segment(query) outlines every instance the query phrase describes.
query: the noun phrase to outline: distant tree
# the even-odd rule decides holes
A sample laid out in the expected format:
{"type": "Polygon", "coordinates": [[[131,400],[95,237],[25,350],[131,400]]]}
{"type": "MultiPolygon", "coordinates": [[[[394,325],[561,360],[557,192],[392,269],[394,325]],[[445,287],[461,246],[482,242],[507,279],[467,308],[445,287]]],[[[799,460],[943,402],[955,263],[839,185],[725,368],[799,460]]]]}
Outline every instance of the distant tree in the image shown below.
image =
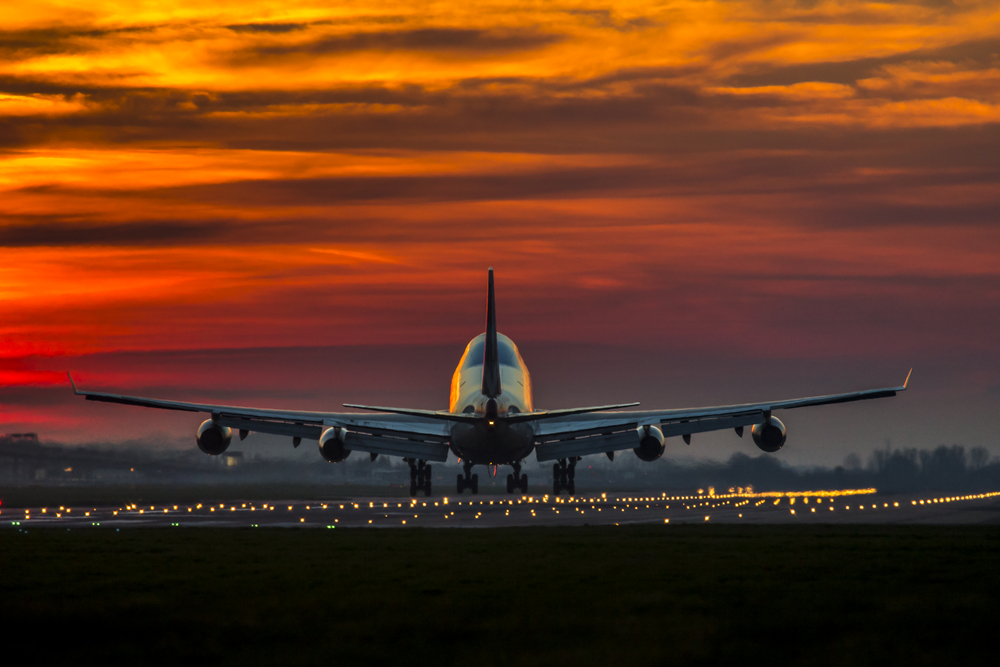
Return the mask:
{"type": "Polygon", "coordinates": [[[990,458],[988,450],[980,446],[971,448],[969,454],[970,468],[974,471],[982,470],[988,463],[990,458]]]}

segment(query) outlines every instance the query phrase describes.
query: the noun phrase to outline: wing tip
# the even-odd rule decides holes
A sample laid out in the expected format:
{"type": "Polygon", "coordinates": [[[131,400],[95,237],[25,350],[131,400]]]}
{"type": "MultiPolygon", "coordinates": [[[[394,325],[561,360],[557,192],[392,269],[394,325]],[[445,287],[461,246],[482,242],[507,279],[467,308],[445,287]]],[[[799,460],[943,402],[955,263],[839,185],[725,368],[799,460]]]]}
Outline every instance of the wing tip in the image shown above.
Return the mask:
{"type": "Polygon", "coordinates": [[[71,373],[67,370],[67,376],[72,388],[75,395],[80,395],[80,393],[72,377],[71,373]]]}
{"type": "Polygon", "coordinates": [[[913,368],[911,367],[906,377],[902,386],[902,389],[905,390],[907,389],[907,386],[912,373],[913,368]]]}

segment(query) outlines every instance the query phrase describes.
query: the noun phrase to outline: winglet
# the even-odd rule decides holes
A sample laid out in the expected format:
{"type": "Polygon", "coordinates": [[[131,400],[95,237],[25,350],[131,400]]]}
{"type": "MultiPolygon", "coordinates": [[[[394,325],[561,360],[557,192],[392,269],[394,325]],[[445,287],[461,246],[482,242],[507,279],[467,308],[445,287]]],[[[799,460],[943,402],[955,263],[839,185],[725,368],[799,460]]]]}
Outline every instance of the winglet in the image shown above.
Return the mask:
{"type": "Polygon", "coordinates": [[[498,347],[493,270],[490,266],[488,280],[488,308],[486,325],[482,382],[482,394],[490,398],[497,398],[502,393],[498,347]]]}
{"type": "Polygon", "coordinates": [[[906,377],[902,386],[903,391],[904,390],[906,389],[913,369],[911,368],[906,377]]]}
{"type": "Polygon", "coordinates": [[[70,383],[73,389],[75,395],[80,395],[80,393],[77,388],[73,379],[70,372],[67,371],[67,375],[70,383]]]}

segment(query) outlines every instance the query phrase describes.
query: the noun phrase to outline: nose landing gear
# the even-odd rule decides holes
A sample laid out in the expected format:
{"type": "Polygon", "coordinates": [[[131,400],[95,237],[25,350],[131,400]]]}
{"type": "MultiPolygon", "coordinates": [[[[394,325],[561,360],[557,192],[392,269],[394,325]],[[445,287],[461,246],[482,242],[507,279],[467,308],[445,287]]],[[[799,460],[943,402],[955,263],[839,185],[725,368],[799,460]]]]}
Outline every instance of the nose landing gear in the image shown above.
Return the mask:
{"type": "Polygon", "coordinates": [[[468,462],[463,463],[464,475],[457,475],[457,492],[461,495],[466,488],[470,489],[473,494],[478,494],[478,475],[471,474],[471,472],[473,465],[468,462]]]}
{"type": "Polygon", "coordinates": [[[519,489],[521,493],[526,494],[528,485],[526,474],[522,475],[520,472],[521,468],[520,462],[512,464],[513,470],[513,474],[508,474],[507,479],[507,493],[512,494],[515,489],[519,489]]]}
{"type": "Polygon", "coordinates": [[[570,495],[575,495],[575,467],[577,462],[582,457],[571,457],[568,459],[559,459],[559,463],[553,465],[553,487],[554,495],[559,495],[561,490],[566,489],[570,495]]]}
{"type": "Polygon", "coordinates": [[[432,467],[423,460],[407,459],[406,460],[409,465],[410,471],[410,496],[416,497],[418,490],[423,490],[427,497],[432,496],[431,477],[432,467]]]}

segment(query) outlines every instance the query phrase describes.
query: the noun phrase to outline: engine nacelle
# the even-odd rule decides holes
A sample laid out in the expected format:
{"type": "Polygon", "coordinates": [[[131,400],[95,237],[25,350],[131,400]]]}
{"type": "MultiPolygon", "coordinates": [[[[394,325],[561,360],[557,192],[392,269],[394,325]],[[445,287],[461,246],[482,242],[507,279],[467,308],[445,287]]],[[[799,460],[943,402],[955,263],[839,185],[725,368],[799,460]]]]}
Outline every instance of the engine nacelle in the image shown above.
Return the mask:
{"type": "Polygon", "coordinates": [[[757,447],[763,451],[769,453],[777,452],[785,444],[787,432],[785,426],[780,420],[775,417],[770,417],[769,420],[763,423],[753,425],[751,432],[753,440],[757,447]]]}
{"type": "Polygon", "coordinates": [[[654,425],[647,426],[638,426],[637,431],[639,442],[639,446],[633,449],[637,457],[644,461],[649,462],[655,461],[661,457],[665,451],[665,438],[659,427],[654,425]]]}
{"type": "Polygon", "coordinates": [[[196,438],[198,447],[202,452],[212,455],[219,455],[225,452],[231,443],[232,437],[232,429],[228,427],[224,427],[217,424],[212,420],[206,420],[199,427],[196,438]]]}
{"type": "Polygon", "coordinates": [[[318,443],[320,454],[326,461],[336,463],[344,461],[351,454],[351,450],[345,448],[344,445],[347,433],[345,429],[338,427],[332,427],[325,430],[322,434],[318,443]]]}

